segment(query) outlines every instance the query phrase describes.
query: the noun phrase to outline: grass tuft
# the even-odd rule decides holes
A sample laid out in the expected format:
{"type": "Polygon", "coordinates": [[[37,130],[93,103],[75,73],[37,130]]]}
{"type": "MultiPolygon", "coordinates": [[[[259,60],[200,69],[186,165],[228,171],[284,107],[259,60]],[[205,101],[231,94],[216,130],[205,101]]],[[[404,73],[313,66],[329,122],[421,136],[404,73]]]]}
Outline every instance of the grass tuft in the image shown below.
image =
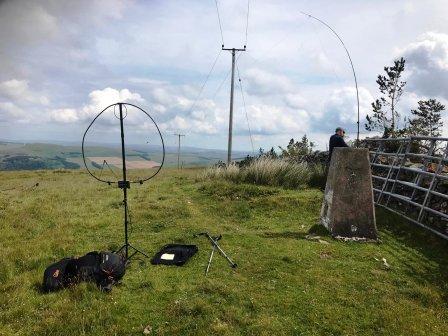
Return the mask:
{"type": "Polygon", "coordinates": [[[317,171],[314,172],[307,163],[297,163],[282,159],[276,159],[265,157],[261,157],[249,163],[248,165],[241,168],[235,164],[231,164],[225,167],[219,166],[210,167],[204,171],[200,177],[205,180],[216,179],[224,179],[238,183],[248,183],[260,185],[275,186],[279,186],[291,189],[295,189],[302,188],[309,184],[312,177],[317,175],[317,171]]]}

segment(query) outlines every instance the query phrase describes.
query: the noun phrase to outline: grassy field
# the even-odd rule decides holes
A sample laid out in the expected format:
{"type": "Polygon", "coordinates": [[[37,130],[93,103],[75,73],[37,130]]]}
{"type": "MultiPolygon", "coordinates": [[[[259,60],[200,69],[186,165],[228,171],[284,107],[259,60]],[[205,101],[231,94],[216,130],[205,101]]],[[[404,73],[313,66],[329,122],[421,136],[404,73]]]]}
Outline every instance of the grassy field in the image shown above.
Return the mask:
{"type": "Polygon", "coordinates": [[[153,255],[163,245],[174,242],[198,244],[199,252],[183,267],[152,266],[148,260],[134,259],[122,282],[108,294],[102,293],[92,284],[84,284],[56,293],[42,294],[40,288],[43,272],[47,265],[65,256],[81,255],[92,250],[110,250],[121,245],[123,238],[122,226],[121,191],[98,183],[82,171],[0,172],[2,189],[19,188],[0,192],[0,335],[142,335],[145,328],[152,335],[446,335],[448,328],[448,244],[384,212],[377,213],[381,244],[344,243],[323,235],[320,240],[306,240],[309,230],[316,228],[322,195],[318,190],[287,190],[226,182],[196,180],[199,170],[185,170],[180,173],[169,169],[144,186],[133,186],[129,193],[132,218],[131,242],[153,255]],[[203,276],[210,248],[205,238],[193,238],[193,234],[204,230],[223,235],[221,245],[238,264],[237,270],[230,269],[222,257],[215,257],[208,277],[203,276]],[[38,181],[39,187],[28,188],[38,181]],[[383,257],[390,266],[386,268],[383,257]]]}

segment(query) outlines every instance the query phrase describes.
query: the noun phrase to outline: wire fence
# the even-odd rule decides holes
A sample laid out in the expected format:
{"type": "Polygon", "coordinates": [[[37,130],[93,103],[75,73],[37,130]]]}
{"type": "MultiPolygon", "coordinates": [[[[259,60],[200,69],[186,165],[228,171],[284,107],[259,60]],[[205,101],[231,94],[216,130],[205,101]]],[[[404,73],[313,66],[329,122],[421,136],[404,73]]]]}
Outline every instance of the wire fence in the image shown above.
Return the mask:
{"type": "Polygon", "coordinates": [[[411,137],[407,138],[371,139],[364,140],[364,146],[369,148],[373,183],[375,205],[385,208],[434,233],[443,238],[448,240],[448,138],[434,137],[411,137]]]}

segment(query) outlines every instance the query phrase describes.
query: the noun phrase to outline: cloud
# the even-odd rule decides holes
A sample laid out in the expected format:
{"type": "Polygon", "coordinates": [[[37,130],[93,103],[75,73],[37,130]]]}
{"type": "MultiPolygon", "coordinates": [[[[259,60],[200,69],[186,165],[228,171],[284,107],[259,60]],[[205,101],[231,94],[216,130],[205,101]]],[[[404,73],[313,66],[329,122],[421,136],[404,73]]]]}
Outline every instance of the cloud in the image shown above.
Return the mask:
{"type": "Polygon", "coordinates": [[[129,82],[139,84],[145,84],[153,86],[154,85],[161,86],[166,85],[169,83],[165,81],[155,80],[150,78],[142,77],[132,77],[128,79],[129,82]]]}
{"type": "MultiPolygon", "coordinates": [[[[135,100],[167,130],[197,134],[194,140],[216,148],[224,148],[228,124],[228,82],[223,86],[222,95],[213,95],[229,70],[230,54],[222,52],[199,100],[192,106],[220,48],[220,34],[214,2],[190,1],[186,7],[182,1],[83,0],[71,1],[38,0],[0,1],[0,84],[1,119],[8,115],[8,122],[1,121],[0,132],[4,138],[34,138],[59,139],[70,135],[74,140],[83,128],[79,125],[89,120],[105,106],[122,99],[121,89],[126,88],[130,94],[137,94],[145,101],[135,100]],[[102,92],[109,87],[113,93],[102,92]]],[[[352,73],[345,52],[334,35],[323,26],[299,14],[299,9],[314,14],[319,13],[343,38],[353,58],[360,86],[376,91],[375,79],[383,66],[389,64],[397,45],[405,46],[410,76],[407,89],[421,96],[446,95],[446,70],[444,66],[444,38],[430,34],[408,45],[417,36],[431,30],[446,32],[448,28],[445,16],[446,0],[431,0],[431,6],[424,2],[401,0],[392,2],[380,0],[373,3],[350,0],[342,2],[291,0],[280,1],[261,0],[251,3],[247,51],[238,55],[238,65],[243,81],[250,124],[265,148],[278,144],[275,135],[287,137],[294,134],[326,132],[333,129],[332,123],[346,123],[352,126],[356,101],[351,92],[345,92],[343,88],[353,85],[352,73]],[[387,11],[388,16],[371,14],[378,11],[387,11]]],[[[239,0],[228,0],[219,2],[226,46],[240,47],[245,39],[246,5],[239,0]]],[[[248,133],[240,95],[235,87],[235,134],[248,133]]],[[[372,98],[367,97],[367,110],[372,98]]],[[[404,95],[400,107],[404,110],[404,95]]]]}
{"type": "Polygon", "coordinates": [[[180,116],[176,116],[167,122],[162,123],[161,128],[165,131],[169,132],[170,131],[175,130],[192,133],[212,135],[218,133],[217,124],[213,124],[211,121],[194,119],[190,119],[180,116]]]}
{"type": "Polygon", "coordinates": [[[78,112],[76,109],[68,108],[64,108],[66,109],[57,109],[50,111],[50,119],[53,121],[60,123],[72,123],[77,122],[80,120],[78,112]]]}
{"type": "Polygon", "coordinates": [[[432,32],[428,32],[420,36],[418,40],[401,49],[399,53],[406,59],[408,67],[410,73],[408,77],[408,89],[422,95],[448,98],[448,34],[432,32]]]}
{"type": "Polygon", "coordinates": [[[50,14],[47,9],[36,1],[21,1],[20,6],[12,1],[4,1],[0,3],[0,45],[15,41],[15,43],[26,44],[34,44],[44,40],[55,36],[58,30],[56,17],[50,14]],[[10,29],[13,25],[15,29],[10,29]]]}
{"type": "Polygon", "coordinates": [[[16,103],[37,103],[43,105],[49,105],[49,100],[46,96],[40,95],[30,90],[28,83],[28,81],[24,80],[11,79],[6,81],[0,82],[0,97],[7,99],[16,103]]]}
{"type": "Polygon", "coordinates": [[[22,122],[27,121],[27,115],[24,110],[19,107],[13,103],[11,102],[0,102],[0,122],[7,122],[12,120],[22,122]]]}
{"type": "Polygon", "coordinates": [[[50,120],[60,123],[67,123],[82,122],[91,119],[99,113],[105,108],[110,105],[119,102],[143,103],[146,101],[137,93],[133,93],[127,89],[117,90],[109,87],[102,90],[94,90],[89,95],[89,103],[79,109],[67,108],[54,109],[49,112],[49,116],[50,120]]]}
{"type": "Polygon", "coordinates": [[[50,102],[46,96],[35,91],[30,88],[27,80],[10,79],[2,82],[0,82],[0,121],[4,124],[18,122],[22,124],[31,122],[35,123],[42,119],[42,114],[50,102]]]}
{"type": "Polygon", "coordinates": [[[252,68],[245,72],[246,91],[251,95],[258,96],[266,96],[280,94],[290,92],[293,90],[293,86],[289,78],[285,76],[281,75],[277,75],[261,69],[256,68],[252,68]]]}
{"type": "MultiPolygon", "coordinates": [[[[353,87],[345,87],[341,89],[335,89],[328,98],[324,101],[323,106],[322,113],[313,120],[313,127],[322,131],[333,132],[336,127],[340,126],[345,128],[351,132],[355,132],[357,127],[356,125],[357,119],[357,112],[356,89],[353,87]]],[[[371,104],[374,99],[368,89],[359,86],[360,112],[360,130],[363,131],[366,114],[370,113],[371,109],[371,104]]]]}
{"type": "MultiPolygon", "coordinates": [[[[161,129],[167,132],[180,131],[202,134],[217,134],[223,124],[223,119],[218,115],[223,111],[215,108],[215,104],[211,101],[206,99],[198,101],[194,109],[190,111],[193,102],[194,101],[176,91],[173,87],[165,86],[167,87],[159,87],[149,92],[146,100],[139,94],[126,89],[119,90],[112,88],[108,88],[101,90],[94,90],[88,96],[88,102],[79,108],[60,108],[54,109],[49,112],[49,118],[52,122],[67,124],[80,123],[91,120],[106,107],[117,102],[127,102],[146,107],[147,112],[158,121],[161,129]]],[[[153,127],[152,123],[147,121],[143,114],[130,113],[126,118],[127,125],[133,125],[137,128],[146,129],[153,127]]],[[[112,114],[114,112],[112,109],[101,116],[97,121],[105,126],[115,125],[115,120],[112,114]]]]}
{"type": "Polygon", "coordinates": [[[54,100],[70,91],[72,96],[83,95],[93,88],[87,86],[106,87],[112,83],[92,84],[94,80],[107,76],[109,70],[103,66],[104,61],[96,46],[96,40],[107,34],[109,38],[117,34],[108,35],[106,32],[111,30],[112,26],[120,26],[126,10],[133,6],[133,1],[113,0],[82,0],[66,2],[47,0],[30,0],[12,1],[0,1],[0,51],[2,60],[0,64],[0,81],[12,78],[26,78],[33,85],[38,84],[46,87],[53,86],[51,92],[54,100]],[[73,89],[80,81],[84,84],[73,89]]]}
{"type": "Polygon", "coordinates": [[[284,98],[284,101],[287,106],[294,109],[304,109],[307,103],[307,100],[300,94],[294,94],[290,93],[292,94],[286,94],[284,98]]]}
{"type": "MultiPolygon", "coordinates": [[[[257,104],[255,105],[248,105],[247,110],[253,134],[258,135],[272,135],[288,133],[295,134],[304,134],[308,128],[309,116],[306,110],[293,110],[280,106],[261,104],[257,104]]],[[[235,121],[235,131],[240,134],[247,134],[247,122],[242,114],[235,121]]]]}

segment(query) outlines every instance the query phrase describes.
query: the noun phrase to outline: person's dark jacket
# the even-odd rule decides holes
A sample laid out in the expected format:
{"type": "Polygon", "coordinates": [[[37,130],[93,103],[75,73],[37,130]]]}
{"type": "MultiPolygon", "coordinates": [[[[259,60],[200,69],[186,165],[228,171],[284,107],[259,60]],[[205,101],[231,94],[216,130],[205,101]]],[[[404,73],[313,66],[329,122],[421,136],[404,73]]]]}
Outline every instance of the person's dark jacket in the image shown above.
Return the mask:
{"type": "Polygon", "coordinates": [[[345,142],[342,136],[338,135],[339,134],[335,134],[330,137],[329,146],[329,160],[330,162],[333,151],[335,147],[348,147],[348,146],[345,142]]]}

